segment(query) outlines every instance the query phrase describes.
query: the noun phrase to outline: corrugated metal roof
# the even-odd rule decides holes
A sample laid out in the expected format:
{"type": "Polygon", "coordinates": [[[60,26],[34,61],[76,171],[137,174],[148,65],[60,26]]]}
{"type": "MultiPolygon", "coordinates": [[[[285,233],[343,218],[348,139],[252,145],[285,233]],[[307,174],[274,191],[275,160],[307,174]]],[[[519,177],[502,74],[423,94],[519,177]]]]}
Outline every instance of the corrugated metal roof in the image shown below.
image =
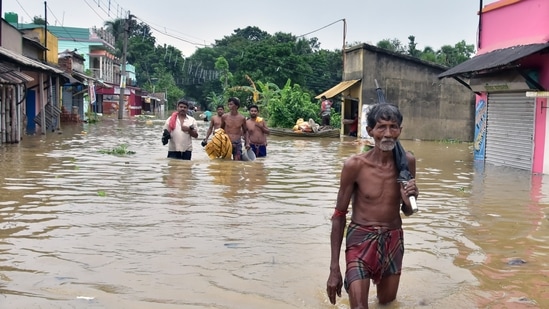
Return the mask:
{"type": "Polygon", "coordinates": [[[316,99],[320,99],[322,96],[326,96],[327,98],[331,98],[337,95],[346,90],[352,86],[356,83],[360,81],[360,79],[356,80],[353,80],[343,81],[326,91],[320,94],[315,97],[316,99]]]}
{"type": "Polygon", "coordinates": [[[111,88],[113,87],[109,85],[98,79],[88,76],[83,73],[77,71],[73,71],[72,74],[74,77],[80,80],[86,84],[90,82],[90,81],[94,82],[98,84],[104,88],[111,88]]]}
{"type": "Polygon", "coordinates": [[[89,82],[94,80],[95,79],[91,77],[77,71],[72,71],[72,76],[74,77],[83,83],[87,85],[89,82]]]}
{"type": "Polygon", "coordinates": [[[18,63],[23,66],[31,67],[37,69],[55,73],[62,74],[64,71],[54,67],[45,64],[36,60],[27,57],[2,47],[0,47],[0,57],[7,58],[18,63]]]}
{"type": "Polygon", "coordinates": [[[60,75],[65,78],[66,82],[65,81],[65,85],[70,84],[82,84],[82,82],[76,79],[71,75],[67,73],[64,73],[60,75]]]}
{"type": "Polygon", "coordinates": [[[32,77],[19,71],[17,67],[11,66],[7,64],[0,62],[0,84],[21,84],[35,80],[32,77]]]}
{"type": "Polygon", "coordinates": [[[549,43],[543,43],[539,44],[519,45],[497,50],[484,54],[476,56],[438,75],[439,78],[449,77],[491,69],[503,68],[520,59],[545,49],[549,47],[549,43]]]}

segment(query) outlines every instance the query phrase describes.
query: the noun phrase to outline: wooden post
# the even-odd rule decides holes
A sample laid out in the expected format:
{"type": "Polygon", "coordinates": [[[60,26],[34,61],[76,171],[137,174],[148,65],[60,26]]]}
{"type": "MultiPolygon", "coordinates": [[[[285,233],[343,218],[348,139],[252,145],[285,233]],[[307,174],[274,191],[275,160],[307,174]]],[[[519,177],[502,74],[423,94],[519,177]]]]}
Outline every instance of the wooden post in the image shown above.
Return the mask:
{"type": "MultiPolygon", "coordinates": [[[[22,115],[22,104],[18,104],[17,107],[17,135],[16,137],[19,143],[22,139],[22,135],[23,123],[24,123],[22,115]]],[[[16,93],[16,102],[20,102],[23,100],[23,96],[22,91],[23,91],[23,87],[22,85],[18,85],[15,89],[16,93]]]]}
{"type": "MultiPolygon", "coordinates": [[[[58,75],[56,78],[56,97],[55,102],[57,107],[61,110],[62,102],[61,100],[62,96],[62,88],[60,84],[60,78],[58,75]]],[[[61,114],[60,112],[57,116],[57,128],[56,128],[58,131],[61,130],[61,125],[60,127],[61,119],[61,114]]]]}
{"type": "Polygon", "coordinates": [[[40,99],[41,103],[40,104],[41,124],[41,128],[42,134],[46,135],[46,123],[45,106],[47,98],[46,99],[46,94],[44,90],[44,78],[43,73],[39,73],[39,83],[40,99]]]}
{"type": "Polygon", "coordinates": [[[17,107],[17,103],[16,105],[17,100],[16,95],[15,86],[10,86],[10,90],[11,106],[11,137],[12,143],[18,143],[19,141],[17,138],[17,130],[18,126],[17,119],[17,112],[16,114],[17,107]]]}
{"type": "Polygon", "coordinates": [[[7,85],[3,85],[1,88],[1,92],[0,97],[1,95],[0,110],[0,131],[1,135],[0,140],[0,144],[2,144],[6,142],[6,123],[5,125],[6,117],[5,113],[6,105],[6,97],[5,93],[7,85]]]}
{"type": "Polygon", "coordinates": [[[53,110],[55,102],[55,100],[53,96],[53,85],[51,73],[48,77],[48,92],[47,90],[48,98],[48,102],[50,106],[49,108],[50,112],[50,120],[52,125],[51,130],[53,132],[55,131],[54,124],[54,114],[53,110]]]}

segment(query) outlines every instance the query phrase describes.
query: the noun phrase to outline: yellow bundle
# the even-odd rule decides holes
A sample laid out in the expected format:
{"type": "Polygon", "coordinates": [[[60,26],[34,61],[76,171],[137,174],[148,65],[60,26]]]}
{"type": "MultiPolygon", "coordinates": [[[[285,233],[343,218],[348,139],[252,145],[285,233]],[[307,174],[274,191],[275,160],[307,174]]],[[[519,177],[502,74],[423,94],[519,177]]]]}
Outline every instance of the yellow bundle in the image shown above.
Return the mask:
{"type": "Polygon", "coordinates": [[[214,159],[218,158],[225,159],[231,159],[232,155],[232,144],[230,139],[223,129],[220,128],[215,131],[211,141],[205,146],[205,150],[207,154],[210,159],[214,159]]]}
{"type": "Polygon", "coordinates": [[[257,118],[256,116],[256,122],[259,123],[263,121],[263,118],[258,116],[257,118]]]}

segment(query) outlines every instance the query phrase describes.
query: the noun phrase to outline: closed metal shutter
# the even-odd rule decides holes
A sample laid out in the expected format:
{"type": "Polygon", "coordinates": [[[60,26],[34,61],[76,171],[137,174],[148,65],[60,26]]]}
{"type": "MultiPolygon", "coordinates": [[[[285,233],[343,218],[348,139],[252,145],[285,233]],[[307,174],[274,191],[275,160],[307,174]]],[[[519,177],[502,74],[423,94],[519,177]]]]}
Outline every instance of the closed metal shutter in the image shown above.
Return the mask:
{"type": "Polygon", "coordinates": [[[496,165],[505,166],[527,170],[532,170],[533,151],[535,99],[526,97],[525,92],[512,92],[510,93],[489,93],[488,98],[487,124],[486,131],[486,162],[496,165]]]}

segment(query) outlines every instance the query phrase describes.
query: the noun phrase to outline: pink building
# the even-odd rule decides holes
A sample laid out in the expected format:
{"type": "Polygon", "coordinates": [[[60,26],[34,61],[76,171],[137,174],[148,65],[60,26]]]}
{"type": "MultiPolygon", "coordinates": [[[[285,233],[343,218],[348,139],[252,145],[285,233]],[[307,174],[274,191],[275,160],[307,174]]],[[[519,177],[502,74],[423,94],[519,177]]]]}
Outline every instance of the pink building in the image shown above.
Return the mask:
{"type": "Polygon", "coordinates": [[[439,78],[451,77],[459,81],[476,94],[476,111],[474,149],[474,159],[491,164],[529,170],[533,173],[549,174],[549,141],[548,110],[549,86],[549,0],[501,0],[485,6],[479,14],[477,53],[475,57],[440,74],[439,78]]]}

